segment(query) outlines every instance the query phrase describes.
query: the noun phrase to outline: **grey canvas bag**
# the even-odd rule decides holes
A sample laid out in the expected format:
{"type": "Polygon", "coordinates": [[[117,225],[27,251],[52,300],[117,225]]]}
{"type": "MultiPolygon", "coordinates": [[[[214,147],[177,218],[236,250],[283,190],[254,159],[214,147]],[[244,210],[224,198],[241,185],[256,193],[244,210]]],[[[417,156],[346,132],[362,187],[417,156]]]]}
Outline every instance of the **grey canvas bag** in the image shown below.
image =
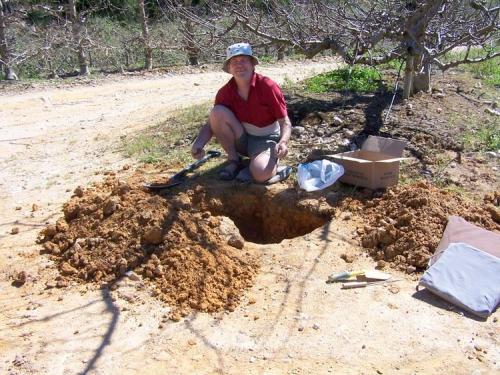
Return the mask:
{"type": "Polygon", "coordinates": [[[488,317],[496,308],[500,301],[500,258],[494,256],[464,243],[452,243],[429,268],[422,277],[419,284],[435,294],[451,303],[464,309],[482,318],[488,317]]]}

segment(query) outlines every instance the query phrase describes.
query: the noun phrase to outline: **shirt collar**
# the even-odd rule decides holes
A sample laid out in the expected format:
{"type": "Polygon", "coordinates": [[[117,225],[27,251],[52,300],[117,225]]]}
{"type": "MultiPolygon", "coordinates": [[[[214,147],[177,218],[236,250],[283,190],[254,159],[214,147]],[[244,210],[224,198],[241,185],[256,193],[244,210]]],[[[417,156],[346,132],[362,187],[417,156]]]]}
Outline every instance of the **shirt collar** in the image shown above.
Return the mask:
{"type": "MultiPolygon", "coordinates": [[[[254,87],[256,86],[256,82],[258,77],[257,78],[257,74],[254,70],[252,77],[250,81],[250,87],[254,87]]],[[[237,86],[234,78],[233,76],[230,80],[231,85],[234,87],[236,87],[237,86]]]]}
{"type": "Polygon", "coordinates": [[[251,87],[255,87],[256,86],[257,74],[254,70],[253,75],[251,79],[250,85],[251,87]]]}

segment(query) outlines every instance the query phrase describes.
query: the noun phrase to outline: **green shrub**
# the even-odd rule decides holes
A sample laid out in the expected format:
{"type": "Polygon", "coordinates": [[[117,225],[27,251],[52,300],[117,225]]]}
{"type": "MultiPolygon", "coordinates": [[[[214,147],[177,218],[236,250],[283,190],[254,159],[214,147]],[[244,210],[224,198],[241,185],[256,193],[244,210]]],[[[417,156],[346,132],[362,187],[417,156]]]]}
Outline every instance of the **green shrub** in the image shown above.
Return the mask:
{"type": "Polygon", "coordinates": [[[305,81],[307,91],[315,93],[322,93],[326,92],[348,90],[354,92],[359,92],[363,93],[376,91],[381,86],[381,79],[380,75],[376,69],[368,67],[355,67],[351,69],[347,67],[320,74],[305,81]]]}
{"type": "Polygon", "coordinates": [[[400,60],[392,60],[390,61],[376,66],[378,70],[394,70],[399,71],[401,67],[401,71],[404,71],[405,67],[405,62],[400,60]],[[402,67],[401,65],[402,63],[402,67]]]}
{"type": "Polygon", "coordinates": [[[494,122],[486,124],[478,129],[468,131],[464,133],[463,138],[463,143],[466,150],[477,151],[496,151],[500,150],[500,121],[494,121],[494,122]]]}

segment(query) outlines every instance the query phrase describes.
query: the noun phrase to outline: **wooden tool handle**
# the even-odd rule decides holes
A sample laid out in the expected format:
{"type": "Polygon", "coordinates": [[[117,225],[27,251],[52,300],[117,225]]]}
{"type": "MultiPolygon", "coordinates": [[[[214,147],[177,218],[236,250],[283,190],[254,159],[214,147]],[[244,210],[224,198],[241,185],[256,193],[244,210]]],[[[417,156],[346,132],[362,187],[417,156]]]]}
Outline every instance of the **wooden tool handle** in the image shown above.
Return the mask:
{"type": "Polygon", "coordinates": [[[368,283],[363,281],[364,282],[355,282],[343,283],[342,285],[342,289],[346,289],[361,288],[365,287],[369,284],[368,283]]]}

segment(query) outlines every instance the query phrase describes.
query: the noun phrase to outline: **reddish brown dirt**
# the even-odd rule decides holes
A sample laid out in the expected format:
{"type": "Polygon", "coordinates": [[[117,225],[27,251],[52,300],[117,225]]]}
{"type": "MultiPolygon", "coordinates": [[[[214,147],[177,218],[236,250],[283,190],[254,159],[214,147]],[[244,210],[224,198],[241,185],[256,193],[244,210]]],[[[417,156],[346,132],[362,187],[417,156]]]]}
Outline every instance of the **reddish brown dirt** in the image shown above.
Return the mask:
{"type": "Polygon", "coordinates": [[[194,208],[187,194],[180,194],[170,199],[150,194],[137,185],[110,177],[105,182],[86,189],[77,188],[71,200],[64,205],[64,218],[60,218],[55,225],[49,225],[41,233],[44,251],[50,254],[57,263],[60,275],[55,286],[64,287],[72,280],[110,284],[132,269],[151,281],[159,298],[175,308],[171,316],[176,321],[193,309],[210,312],[224,309],[233,310],[237,303],[243,290],[249,287],[258,269],[258,263],[255,257],[242,250],[243,240],[231,235],[228,239],[221,230],[221,218],[212,216],[208,211],[202,212],[194,208]]]}
{"type": "Polygon", "coordinates": [[[424,269],[440,241],[447,223],[448,216],[453,215],[461,216],[470,222],[489,230],[500,232],[500,211],[494,204],[498,206],[499,192],[488,194],[482,203],[474,203],[466,201],[455,193],[436,188],[424,181],[416,184],[396,187],[389,190],[380,196],[362,200],[349,198],[342,203],[342,207],[351,210],[360,216],[366,225],[358,230],[362,246],[367,249],[376,260],[390,262],[392,266],[412,272],[416,269],[424,269]]]}
{"type": "Polygon", "coordinates": [[[110,176],[103,182],[84,189],[78,186],[73,196],[63,207],[64,216],[41,231],[39,242],[43,244],[43,252],[48,253],[56,263],[60,274],[54,282],[48,282],[47,287],[66,287],[74,280],[113,288],[115,281],[133,271],[151,282],[156,296],[173,308],[170,318],[176,321],[193,310],[208,312],[224,310],[233,311],[245,290],[250,287],[259,268],[258,257],[244,250],[245,239],[260,243],[272,243],[306,234],[326,223],[335,211],[329,204],[318,204],[318,200],[300,199],[300,194],[294,189],[277,192],[255,185],[242,189],[240,184],[224,185],[224,190],[216,184],[202,183],[201,185],[186,184],[177,189],[168,190],[157,196],[143,188],[144,171],[141,167],[126,181],[110,176]],[[234,219],[240,230],[233,224],[234,219]]]}

